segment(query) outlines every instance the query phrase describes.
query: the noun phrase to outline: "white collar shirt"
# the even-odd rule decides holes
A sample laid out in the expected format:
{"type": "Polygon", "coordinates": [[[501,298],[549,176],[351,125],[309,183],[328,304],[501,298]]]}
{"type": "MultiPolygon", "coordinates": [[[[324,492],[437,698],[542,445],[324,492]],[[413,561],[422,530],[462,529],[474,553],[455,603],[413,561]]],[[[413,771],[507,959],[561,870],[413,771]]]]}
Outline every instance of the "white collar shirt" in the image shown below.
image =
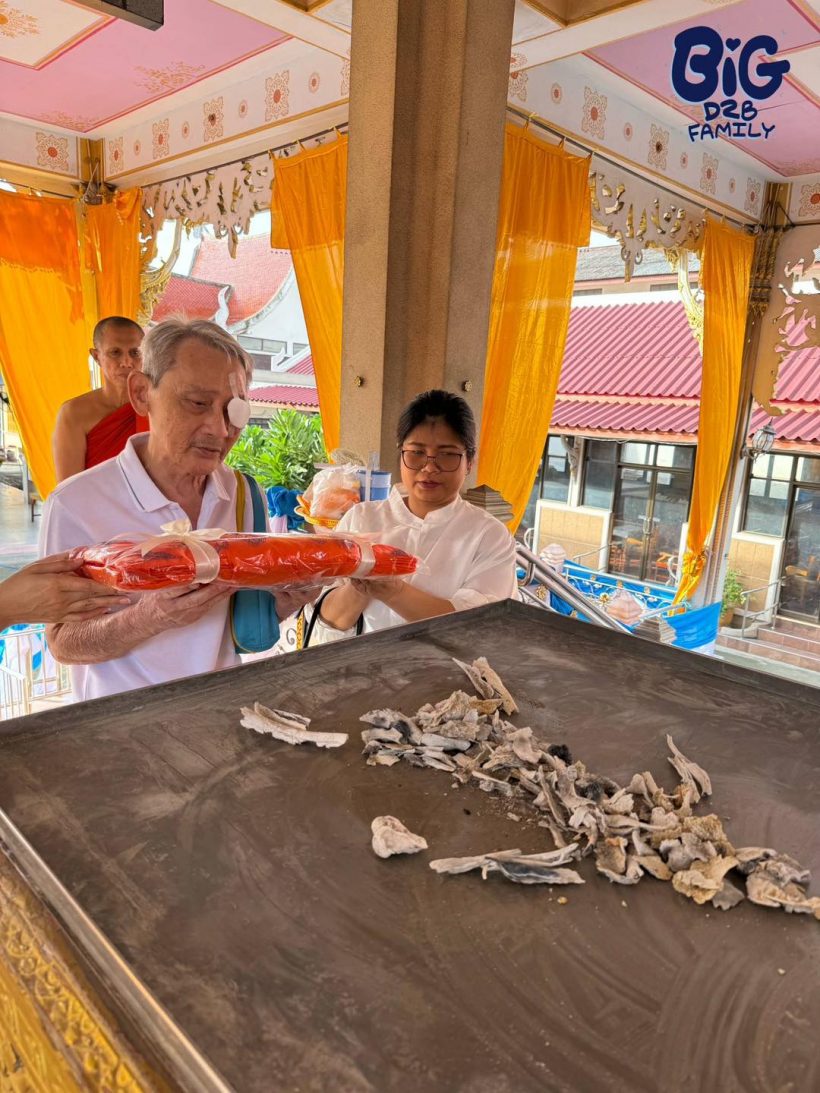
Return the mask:
{"type": "MultiPolygon", "coordinates": [[[[160,533],[162,524],[188,518],[180,505],[169,500],[148,475],[138,453],[149,437],[144,434],[130,438],[120,455],[67,479],[51,493],[44,508],[40,539],[40,557],[83,546],[95,545],[125,534],[151,535],[160,533]]],[[[71,666],[72,686],[76,700],[90,699],[229,667],[239,663],[230,635],[227,601],[221,601],[194,624],[169,630],[147,640],[124,656],[101,663],[71,666]]],[[[234,472],[223,464],[207,478],[197,527],[236,531],[237,480],[234,472]]],[[[250,497],[246,497],[243,531],[253,531],[253,512],[250,497]]]]}
{"type": "MultiPolygon", "coordinates": [[[[394,487],[386,500],[361,503],[353,506],[340,521],[337,531],[376,533],[378,542],[398,547],[419,557],[421,565],[417,573],[407,579],[410,584],[433,595],[450,601],[456,610],[463,610],[516,596],[515,542],[504,524],[494,517],[459,497],[445,507],[435,510],[422,519],[411,512],[399,487],[394,487]]],[[[405,620],[380,601],[371,601],[364,613],[364,632],[404,624],[405,620]]]]}

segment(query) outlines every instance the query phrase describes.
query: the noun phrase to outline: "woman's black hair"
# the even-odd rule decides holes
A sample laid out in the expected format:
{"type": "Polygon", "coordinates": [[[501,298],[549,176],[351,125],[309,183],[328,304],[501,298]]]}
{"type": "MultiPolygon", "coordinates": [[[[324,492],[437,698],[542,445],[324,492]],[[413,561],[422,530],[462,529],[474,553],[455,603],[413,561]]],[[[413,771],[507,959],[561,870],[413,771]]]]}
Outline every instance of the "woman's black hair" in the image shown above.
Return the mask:
{"type": "Polygon", "coordinates": [[[417,396],[405,407],[400,416],[397,427],[397,441],[400,448],[413,430],[426,421],[437,419],[444,421],[464,445],[468,459],[472,460],[476,453],[476,425],[473,413],[468,403],[459,396],[443,390],[430,390],[417,396]]]}

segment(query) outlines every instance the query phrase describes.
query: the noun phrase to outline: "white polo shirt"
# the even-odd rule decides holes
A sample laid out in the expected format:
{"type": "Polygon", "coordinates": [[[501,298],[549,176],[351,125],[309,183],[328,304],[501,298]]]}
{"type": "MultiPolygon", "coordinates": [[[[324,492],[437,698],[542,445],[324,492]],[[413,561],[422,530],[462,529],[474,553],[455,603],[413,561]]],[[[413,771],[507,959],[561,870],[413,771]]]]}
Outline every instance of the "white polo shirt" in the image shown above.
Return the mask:
{"type": "MultiPolygon", "coordinates": [[[[419,557],[422,564],[419,571],[407,579],[409,584],[433,595],[450,601],[457,610],[464,610],[515,596],[517,588],[515,569],[515,543],[505,525],[485,511],[458,497],[447,506],[430,512],[422,519],[410,511],[399,488],[395,486],[386,500],[355,504],[340,520],[337,531],[377,533],[378,542],[400,548],[419,557]]],[[[403,618],[380,601],[371,601],[364,613],[364,633],[405,623],[403,618]]]]}
{"type": "MultiPolygon", "coordinates": [[[[181,506],[165,497],[147,473],[137,453],[148,441],[147,433],[131,437],[120,455],[67,479],[52,492],[44,507],[39,547],[40,557],[134,533],[145,535],[159,534],[164,523],[187,518],[181,506]]],[[[73,691],[77,700],[90,699],[232,666],[240,663],[231,641],[228,617],[229,601],[223,600],[198,621],[186,627],[171,629],[144,642],[125,656],[98,664],[71,666],[73,691]]],[[[236,478],[233,471],[223,465],[208,477],[197,527],[236,531],[236,478]]],[[[253,531],[253,507],[246,497],[243,531],[253,531]]]]}

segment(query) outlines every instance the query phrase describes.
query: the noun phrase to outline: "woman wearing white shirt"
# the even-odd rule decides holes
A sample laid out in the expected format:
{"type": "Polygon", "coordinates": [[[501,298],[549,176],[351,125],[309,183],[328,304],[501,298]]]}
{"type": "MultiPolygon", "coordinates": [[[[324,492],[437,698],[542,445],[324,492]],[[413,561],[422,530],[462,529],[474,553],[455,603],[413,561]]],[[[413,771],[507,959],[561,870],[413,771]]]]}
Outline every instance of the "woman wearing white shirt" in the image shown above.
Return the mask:
{"type": "Polygon", "coordinates": [[[316,629],[319,641],[331,640],[354,627],[361,615],[365,632],[475,607],[514,596],[516,588],[514,541],[502,522],[460,498],[460,491],[476,457],[475,420],[466,400],[445,391],[433,390],[417,396],[403,411],[397,429],[402,487],[395,487],[387,500],[355,504],[340,521],[338,531],[376,533],[379,542],[399,547],[421,558],[421,571],[406,579],[350,580],[329,592],[322,601],[316,629]]]}

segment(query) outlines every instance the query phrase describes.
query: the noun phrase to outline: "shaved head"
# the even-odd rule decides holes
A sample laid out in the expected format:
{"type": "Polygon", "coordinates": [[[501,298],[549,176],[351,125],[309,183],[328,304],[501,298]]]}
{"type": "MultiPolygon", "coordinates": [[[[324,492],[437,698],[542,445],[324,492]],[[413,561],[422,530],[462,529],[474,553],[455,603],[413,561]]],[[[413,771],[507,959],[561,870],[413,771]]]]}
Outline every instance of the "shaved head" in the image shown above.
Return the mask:
{"type": "Polygon", "coordinates": [[[99,321],[96,325],[93,332],[93,344],[95,349],[99,351],[101,349],[106,332],[110,330],[123,330],[128,329],[142,336],[144,332],[141,326],[133,320],[122,316],[109,316],[99,321]]]}

